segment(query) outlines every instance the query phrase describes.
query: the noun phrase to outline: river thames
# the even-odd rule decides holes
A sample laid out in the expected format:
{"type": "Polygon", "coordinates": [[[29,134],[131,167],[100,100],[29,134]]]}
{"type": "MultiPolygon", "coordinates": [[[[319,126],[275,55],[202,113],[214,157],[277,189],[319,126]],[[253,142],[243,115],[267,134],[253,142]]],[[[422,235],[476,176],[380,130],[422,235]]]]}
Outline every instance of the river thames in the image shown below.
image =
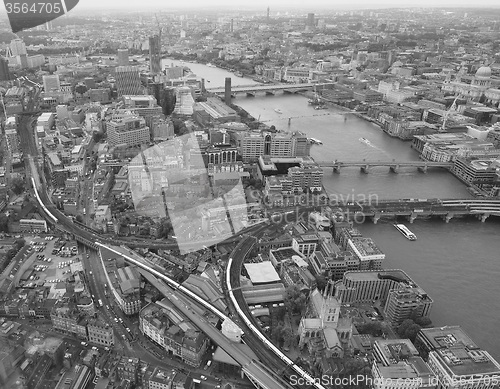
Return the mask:
{"type": "MultiPolygon", "coordinates": [[[[428,293],[434,301],[431,318],[436,326],[461,325],[478,345],[491,353],[496,359],[500,361],[500,337],[495,336],[500,315],[500,283],[497,278],[500,273],[500,238],[500,219],[490,218],[484,223],[471,219],[453,219],[449,224],[437,219],[417,220],[412,224],[405,223],[419,237],[416,242],[407,241],[392,225],[392,221],[380,221],[376,226],[369,221],[357,226],[364,235],[373,239],[386,255],[384,269],[398,268],[403,270],[428,293]]],[[[298,95],[284,95],[280,92],[274,96],[259,95],[255,97],[237,96],[233,101],[254,117],[283,131],[299,131],[322,141],[323,145],[312,145],[311,154],[317,161],[383,161],[418,161],[418,154],[410,148],[410,143],[389,137],[375,125],[338,109],[316,110],[309,106],[305,97],[298,95]],[[366,138],[370,143],[361,142],[360,138],[366,138]],[[277,107],[283,114],[276,112],[277,107]]],[[[447,171],[431,168],[425,175],[413,168],[403,169],[398,173],[390,173],[388,168],[371,169],[369,174],[361,173],[358,168],[343,168],[339,174],[325,169],[324,185],[329,194],[338,198],[353,199],[366,197],[384,199],[411,198],[467,198],[471,197],[463,184],[447,171]]],[[[198,64],[184,63],[198,76],[205,78],[207,88],[224,86],[224,77],[232,77],[232,85],[244,85],[255,84],[254,80],[235,77],[231,72],[198,64]]],[[[164,65],[180,61],[164,60],[164,65]]]]}

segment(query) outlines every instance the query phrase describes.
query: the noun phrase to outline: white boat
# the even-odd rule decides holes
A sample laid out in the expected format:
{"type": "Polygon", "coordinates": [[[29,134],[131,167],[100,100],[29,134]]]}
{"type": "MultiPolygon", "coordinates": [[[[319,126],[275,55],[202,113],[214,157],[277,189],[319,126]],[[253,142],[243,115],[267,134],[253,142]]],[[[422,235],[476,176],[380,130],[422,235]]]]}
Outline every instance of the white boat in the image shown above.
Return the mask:
{"type": "Polygon", "coordinates": [[[418,240],[417,239],[416,235],[409,230],[404,224],[394,224],[394,227],[403,234],[406,238],[412,241],[418,240]]]}
{"type": "Polygon", "coordinates": [[[319,145],[323,144],[322,141],[321,141],[318,139],[314,138],[310,138],[310,140],[313,144],[317,144],[319,145]]]}
{"type": "Polygon", "coordinates": [[[369,145],[371,144],[369,140],[363,137],[359,138],[359,141],[365,143],[369,145]]]}
{"type": "Polygon", "coordinates": [[[210,67],[216,67],[216,66],[210,63],[207,63],[207,66],[210,67]]]}
{"type": "Polygon", "coordinates": [[[280,114],[284,113],[278,108],[274,109],[275,111],[276,112],[279,114],[280,114]]]}

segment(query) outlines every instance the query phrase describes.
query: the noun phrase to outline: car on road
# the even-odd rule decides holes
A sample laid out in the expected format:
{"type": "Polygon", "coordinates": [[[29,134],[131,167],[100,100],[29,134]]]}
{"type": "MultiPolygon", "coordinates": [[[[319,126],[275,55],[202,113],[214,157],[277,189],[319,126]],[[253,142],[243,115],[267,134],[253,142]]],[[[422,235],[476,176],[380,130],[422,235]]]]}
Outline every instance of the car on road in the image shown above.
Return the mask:
{"type": "Polygon", "coordinates": [[[207,380],[207,377],[203,375],[202,375],[199,377],[203,380],[207,380]]]}

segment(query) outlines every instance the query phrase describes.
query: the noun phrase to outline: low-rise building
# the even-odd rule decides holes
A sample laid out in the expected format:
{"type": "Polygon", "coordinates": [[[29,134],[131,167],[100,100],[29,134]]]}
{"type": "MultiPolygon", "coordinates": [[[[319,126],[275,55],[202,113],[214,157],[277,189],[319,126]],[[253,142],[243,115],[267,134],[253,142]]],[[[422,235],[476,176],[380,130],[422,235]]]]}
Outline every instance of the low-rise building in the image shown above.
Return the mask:
{"type": "Polygon", "coordinates": [[[110,292],[117,304],[124,313],[128,315],[132,315],[139,312],[141,307],[140,292],[140,275],[135,267],[126,265],[124,259],[111,251],[101,247],[99,253],[102,265],[105,271],[106,277],[110,292]]]}
{"type": "Polygon", "coordinates": [[[139,316],[139,327],[142,333],[156,343],[166,350],[171,354],[181,358],[187,364],[197,367],[201,364],[203,355],[208,347],[208,338],[191,323],[185,319],[182,315],[167,299],[158,302],[149,304],[142,309],[139,316]]]}
{"type": "Polygon", "coordinates": [[[89,320],[87,327],[88,333],[88,341],[102,346],[110,347],[114,345],[114,337],[113,328],[110,324],[105,322],[99,318],[89,320]]]}
{"type": "Polygon", "coordinates": [[[432,372],[436,375],[441,389],[488,389],[497,387],[500,374],[500,364],[486,351],[479,348],[459,326],[447,326],[443,327],[425,328],[420,330],[415,341],[415,346],[427,361],[432,372]]]}
{"type": "Polygon", "coordinates": [[[416,349],[409,339],[388,339],[386,340],[375,340],[373,347],[373,352],[375,359],[372,366],[373,381],[375,389],[418,389],[422,388],[431,389],[436,388],[438,383],[435,375],[419,355],[416,349]]]}

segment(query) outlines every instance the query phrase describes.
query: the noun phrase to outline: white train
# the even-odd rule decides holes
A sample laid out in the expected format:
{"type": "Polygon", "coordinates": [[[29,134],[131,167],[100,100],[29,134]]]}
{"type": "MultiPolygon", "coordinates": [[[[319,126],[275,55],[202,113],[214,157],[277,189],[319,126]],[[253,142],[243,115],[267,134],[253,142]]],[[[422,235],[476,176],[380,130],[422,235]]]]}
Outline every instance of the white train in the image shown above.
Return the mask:
{"type": "Polygon", "coordinates": [[[58,219],[49,211],[41,200],[39,196],[37,188],[35,184],[35,181],[33,177],[31,177],[31,179],[32,185],[34,189],[34,193],[37,200],[40,205],[45,212],[51,219],[54,223],[58,223],[58,219]]]}
{"type": "Polygon", "coordinates": [[[263,335],[259,329],[253,324],[240,307],[234,295],[230,281],[230,272],[233,259],[230,257],[226,270],[226,280],[230,297],[240,317],[250,329],[261,341],[265,345],[279,357],[283,361],[298,374],[303,378],[305,382],[313,386],[318,389],[326,389],[322,385],[305,371],[297,365],[289,358],[277,347],[263,335]]]}

